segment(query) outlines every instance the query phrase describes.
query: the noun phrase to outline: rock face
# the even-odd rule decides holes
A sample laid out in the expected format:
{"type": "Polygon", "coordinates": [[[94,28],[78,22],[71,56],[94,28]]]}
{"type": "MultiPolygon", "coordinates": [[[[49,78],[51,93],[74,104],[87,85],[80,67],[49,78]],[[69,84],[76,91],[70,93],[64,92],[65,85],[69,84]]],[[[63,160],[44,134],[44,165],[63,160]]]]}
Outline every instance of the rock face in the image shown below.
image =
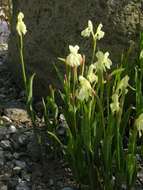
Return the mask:
{"type": "Polygon", "coordinates": [[[66,1],[68,0],[60,0],[62,1],[52,0],[13,0],[13,10],[14,16],[12,22],[12,30],[9,43],[9,64],[19,81],[19,72],[20,70],[19,65],[18,46],[17,37],[15,29],[17,12],[22,11],[25,15],[25,21],[28,31],[24,39],[25,61],[26,62],[28,71],[32,73],[36,72],[37,76],[35,92],[39,95],[46,93],[49,84],[57,84],[58,82],[53,64],[62,65],[56,58],[60,56],[63,57],[68,54],[68,44],[74,45],[77,44],[81,47],[81,52],[85,54],[90,50],[90,46],[89,41],[81,38],[80,33],[86,26],[89,18],[97,26],[101,21],[104,26],[104,30],[106,34],[105,38],[100,43],[100,47],[110,52],[112,60],[116,63],[124,49],[128,48],[131,40],[136,41],[138,37],[139,28],[143,28],[143,6],[141,0],[89,0],[91,1],[84,0],[80,1],[74,0],[66,1]]]}

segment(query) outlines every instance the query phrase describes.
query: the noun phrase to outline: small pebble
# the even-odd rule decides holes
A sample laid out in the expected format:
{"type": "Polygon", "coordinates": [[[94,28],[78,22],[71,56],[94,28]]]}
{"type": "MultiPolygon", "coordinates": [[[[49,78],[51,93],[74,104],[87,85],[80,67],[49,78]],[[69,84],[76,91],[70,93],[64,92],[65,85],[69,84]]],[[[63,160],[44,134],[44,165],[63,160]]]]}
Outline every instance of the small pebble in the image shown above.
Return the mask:
{"type": "Polygon", "coordinates": [[[2,116],[2,120],[5,122],[12,123],[11,119],[6,116],[2,116]]]}
{"type": "Polygon", "coordinates": [[[0,146],[5,149],[10,149],[11,148],[11,144],[9,140],[3,140],[0,142],[0,146]]]}
{"type": "Polygon", "coordinates": [[[17,132],[17,131],[16,127],[13,125],[12,124],[9,128],[9,133],[12,133],[10,134],[15,133],[17,132]]]}
{"type": "Polygon", "coordinates": [[[75,190],[73,188],[69,187],[65,187],[61,190],[75,190]]]}
{"type": "Polygon", "coordinates": [[[27,168],[26,167],[26,163],[23,161],[15,160],[15,165],[23,169],[27,168]]]}

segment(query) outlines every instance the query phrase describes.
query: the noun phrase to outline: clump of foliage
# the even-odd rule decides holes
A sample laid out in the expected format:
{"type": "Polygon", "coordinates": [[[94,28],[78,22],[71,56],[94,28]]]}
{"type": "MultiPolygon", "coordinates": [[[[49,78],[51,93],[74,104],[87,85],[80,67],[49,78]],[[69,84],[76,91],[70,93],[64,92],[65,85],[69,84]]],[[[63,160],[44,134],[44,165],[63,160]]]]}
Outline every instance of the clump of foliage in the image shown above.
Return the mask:
{"type": "MultiPolygon", "coordinates": [[[[88,25],[86,29],[81,32],[81,36],[92,39],[93,46],[92,59],[87,64],[85,56],[80,54],[78,45],[73,46],[69,46],[70,54],[65,58],[58,58],[65,64],[66,72],[64,76],[58,72],[62,83],[63,88],[59,93],[63,104],[61,112],[64,116],[66,123],[65,129],[66,131],[66,135],[64,143],[61,140],[56,134],[57,115],[59,110],[54,95],[55,91],[51,88],[51,96],[47,97],[46,100],[43,99],[45,126],[46,124],[48,130],[47,133],[55,139],[60,145],[76,180],[80,184],[87,186],[90,190],[101,189],[108,190],[117,189],[121,189],[123,184],[130,190],[134,186],[137,176],[137,170],[138,168],[136,156],[137,142],[137,137],[141,138],[143,130],[142,87],[141,83],[143,70],[142,65],[143,61],[142,50],[139,59],[139,64],[135,70],[135,79],[134,88],[130,86],[129,81],[130,79],[122,65],[123,64],[111,71],[112,63],[109,57],[109,53],[97,49],[98,41],[103,38],[105,33],[102,30],[102,24],[99,24],[96,30],[95,30],[91,21],[88,21],[88,25]],[[128,97],[129,91],[133,91],[136,95],[136,108],[131,105],[125,106],[125,102],[128,97]],[[134,118],[133,122],[129,122],[131,112],[134,112],[134,118]],[[49,108],[51,113],[53,113],[53,121],[51,125],[50,119],[49,108]],[[128,130],[128,139],[126,143],[124,143],[127,128],[128,130]]],[[[21,62],[25,87],[26,91],[27,107],[28,112],[34,124],[35,122],[35,113],[33,109],[32,96],[32,90],[34,75],[28,80],[25,71],[25,66],[23,58],[23,37],[26,33],[26,27],[23,21],[24,16],[21,12],[18,16],[17,30],[20,37],[21,46],[20,49],[21,62]]],[[[141,41],[141,50],[142,48],[142,39],[141,41]]]]}

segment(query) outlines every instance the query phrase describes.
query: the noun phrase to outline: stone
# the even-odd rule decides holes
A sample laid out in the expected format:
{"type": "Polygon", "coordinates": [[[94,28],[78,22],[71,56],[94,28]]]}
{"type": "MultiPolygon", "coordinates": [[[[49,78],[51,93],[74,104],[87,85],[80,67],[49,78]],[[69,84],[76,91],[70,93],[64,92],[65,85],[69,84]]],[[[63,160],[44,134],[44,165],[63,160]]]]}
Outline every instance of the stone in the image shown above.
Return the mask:
{"type": "Polygon", "coordinates": [[[40,150],[40,148],[37,142],[34,137],[33,137],[29,143],[27,145],[27,152],[30,157],[32,161],[37,161],[41,159],[41,154],[39,154],[40,150]]]}
{"type": "Polygon", "coordinates": [[[15,165],[23,169],[27,168],[26,167],[26,163],[24,161],[16,160],[15,161],[15,165]]]}
{"type": "Polygon", "coordinates": [[[19,183],[16,187],[16,190],[30,190],[30,189],[26,183],[24,182],[19,183]]]}
{"type": "Polygon", "coordinates": [[[0,142],[0,146],[5,149],[11,149],[11,144],[9,140],[3,140],[0,142]]]}
{"type": "Polygon", "coordinates": [[[4,160],[5,159],[0,158],[0,167],[3,167],[5,163],[4,160]]]}
{"type": "Polygon", "coordinates": [[[28,182],[30,182],[31,178],[31,176],[32,175],[28,174],[24,169],[21,174],[22,179],[28,182]]]}
{"type": "Polygon", "coordinates": [[[8,189],[7,185],[4,185],[0,187],[1,190],[8,190],[8,189]]]}
{"type": "Polygon", "coordinates": [[[6,116],[2,116],[2,120],[5,122],[9,123],[13,123],[12,122],[10,118],[6,116]]]}
{"type": "Polygon", "coordinates": [[[4,155],[6,160],[12,160],[13,156],[11,152],[5,151],[4,155]]]}
{"type": "Polygon", "coordinates": [[[11,176],[11,174],[9,173],[5,173],[1,175],[0,176],[0,181],[4,181],[7,182],[11,176]]]}
{"type": "Polygon", "coordinates": [[[91,20],[96,27],[100,22],[103,23],[105,34],[105,38],[100,43],[100,50],[102,47],[104,51],[109,51],[111,55],[111,59],[116,63],[120,62],[121,53],[129,47],[131,41],[138,41],[139,31],[143,29],[143,19],[142,2],[138,0],[127,0],[123,1],[119,0],[92,0],[88,1],[84,0],[80,1],[74,0],[69,1],[65,0],[60,1],[54,0],[46,1],[48,0],[38,1],[37,0],[23,1],[19,0],[15,1],[13,0],[13,11],[14,15],[12,21],[12,30],[9,42],[9,53],[8,57],[9,65],[14,74],[18,85],[19,83],[20,73],[19,75],[20,68],[18,50],[18,44],[16,30],[15,31],[16,25],[17,14],[20,9],[25,15],[24,21],[27,26],[28,31],[24,38],[24,57],[28,73],[36,73],[36,80],[34,83],[34,89],[35,95],[46,95],[49,84],[53,84],[55,86],[59,86],[59,81],[53,65],[56,64],[61,70],[62,64],[57,59],[57,57],[65,57],[69,52],[68,48],[69,44],[73,45],[78,44],[81,48],[81,53],[87,55],[91,50],[88,40],[81,38],[80,33],[87,25],[88,18],[91,20]]]}
{"type": "Polygon", "coordinates": [[[5,113],[11,120],[24,123],[27,122],[29,122],[29,118],[26,110],[21,108],[6,108],[5,111],[5,113]]]}
{"type": "Polygon", "coordinates": [[[2,150],[0,150],[0,158],[2,158],[3,160],[4,156],[4,151],[2,150]]]}
{"type": "Polygon", "coordinates": [[[13,168],[13,174],[20,174],[20,173],[22,169],[21,167],[17,166],[13,168]]]}
{"type": "Polygon", "coordinates": [[[17,131],[16,127],[13,125],[12,124],[9,128],[8,132],[11,134],[18,132],[17,131]]]}
{"type": "Polygon", "coordinates": [[[20,154],[16,152],[13,154],[13,156],[16,160],[17,159],[20,157],[20,154]]]}
{"type": "Polygon", "coordinates": [[[75,190],[73,188],[69,187],[66,187],[62,188],[62,190],[75,190]]]}
{"type": "Polygon", "coordinates": [[[66,132],[66,128],[61,125],[61,127],[60,125],[57,129],[57,134],[61,136],[65,136],[66,132]]]}
{"type": "Polygon", "coordinates": [[[54,180],[53,179],[49,179],[49,185],[52,186],[54,185],[54,180]]]}
{"type": "Polygon", "coordinates": [[[23,134],[18,137],[18,141],[20,145],[26,145],[27,144],[28,136],[27,136],[24,134],[23,134]]]}
{"type": "Polygon", "coordinates": [[[9,170],[14,168],[14,164],[13,161],[7,161],[6,164],[9,170]]]}
{"type": "Polygon", "coordinates": [[[1,140],[6,136],[7,132],[7,128],[5,127],[0,127],[0,140],[1,140]]]}
{"type": "Polygon", "coordinates": [[[8,189],[15,189],[15,188],[18,184],[18,177],[12,177],[14,178],[10,178],[8,182],[8,189]]]}

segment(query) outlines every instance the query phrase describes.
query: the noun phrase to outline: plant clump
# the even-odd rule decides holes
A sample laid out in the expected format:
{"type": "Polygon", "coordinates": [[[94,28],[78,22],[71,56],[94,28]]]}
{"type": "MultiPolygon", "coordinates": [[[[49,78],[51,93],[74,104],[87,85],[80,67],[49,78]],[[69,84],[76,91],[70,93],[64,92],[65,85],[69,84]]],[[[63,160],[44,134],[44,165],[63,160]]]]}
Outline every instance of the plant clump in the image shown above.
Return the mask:
{"type": "MultiPolygon", "coordinates": [[[[52,138],[61,147],[63,154],[68,162],[77,183],[87,187],[91,190],[99,189],[106,190],[121,189],[123,184],[125,184],[128,190],[132,189],[135,184],[137,177],[138,166],[136,157],[137,149],[137,139],[142,137],[143,110],[141,104],[143,100],[141,85],[143,74],[143,69],[142,64],[143,60],[142,55],[142,50],[138,60],[138,64],[134,72],[135,80],[133,86],[130,85],[130,77],[127,73],[123,63],[122,63],[112,70],[112,62],[109,56],[109,52],[105,52],[105,53],[97,48],[98,42],[100,40],[104,37],[105,33],[102,29],[103,25],[100,23],[96,30],[89,19],[88,25],[81,33],[82,36],[91,39],[93,44],[92,61],[86,61],[86,57],[79,52],[79,45],[69,45],[69,53],[66,58],[57,58],[64,63],[66,72],[65,75],[59,72],[57,66],[55,66],[63,87],[62,90],[55,90],[50,86],[51,95],[44,99],[42,99],[44,110],[43,116],[45,125],[45,134],[52,138]],[[56,131],[59,113],[63,114],[66,123],[65,128],[66,134],[64,142],[57,134],[56,131]],[[130,91],[133,91],[136,102],[134,106],[130,105],[126,106],[125,103],[130,91]],[[62,103],[62,108],[59,107],[55,98],[55,91],[59,92],[62,103]],[[126,144],[124,143],[127,129],[128,131],[128,139],[126,144]],[[131,115],[134,115],[134,121],[130,122],[131,115]],[[52,123],[51,120],[51,114],[52,116],[52,123]]],[[[23,37],[26,33],[26,27],[22,20],[24,17],[21,12],[18,16],[17,30],[20,37],[20,52],[22,71],[26,91],[27,109],[29,114],[35,126],[36,114],[33,107],[33,98],[32,87],[35,74],[29,79],[27,79],[22,49],[23,45],[23,37]]],[[[36,132],[39,145],[41,142],[40,136],[36,132]]],[[[141,39],[141,50],[143,47],[143,36],[141,39]]]]}

